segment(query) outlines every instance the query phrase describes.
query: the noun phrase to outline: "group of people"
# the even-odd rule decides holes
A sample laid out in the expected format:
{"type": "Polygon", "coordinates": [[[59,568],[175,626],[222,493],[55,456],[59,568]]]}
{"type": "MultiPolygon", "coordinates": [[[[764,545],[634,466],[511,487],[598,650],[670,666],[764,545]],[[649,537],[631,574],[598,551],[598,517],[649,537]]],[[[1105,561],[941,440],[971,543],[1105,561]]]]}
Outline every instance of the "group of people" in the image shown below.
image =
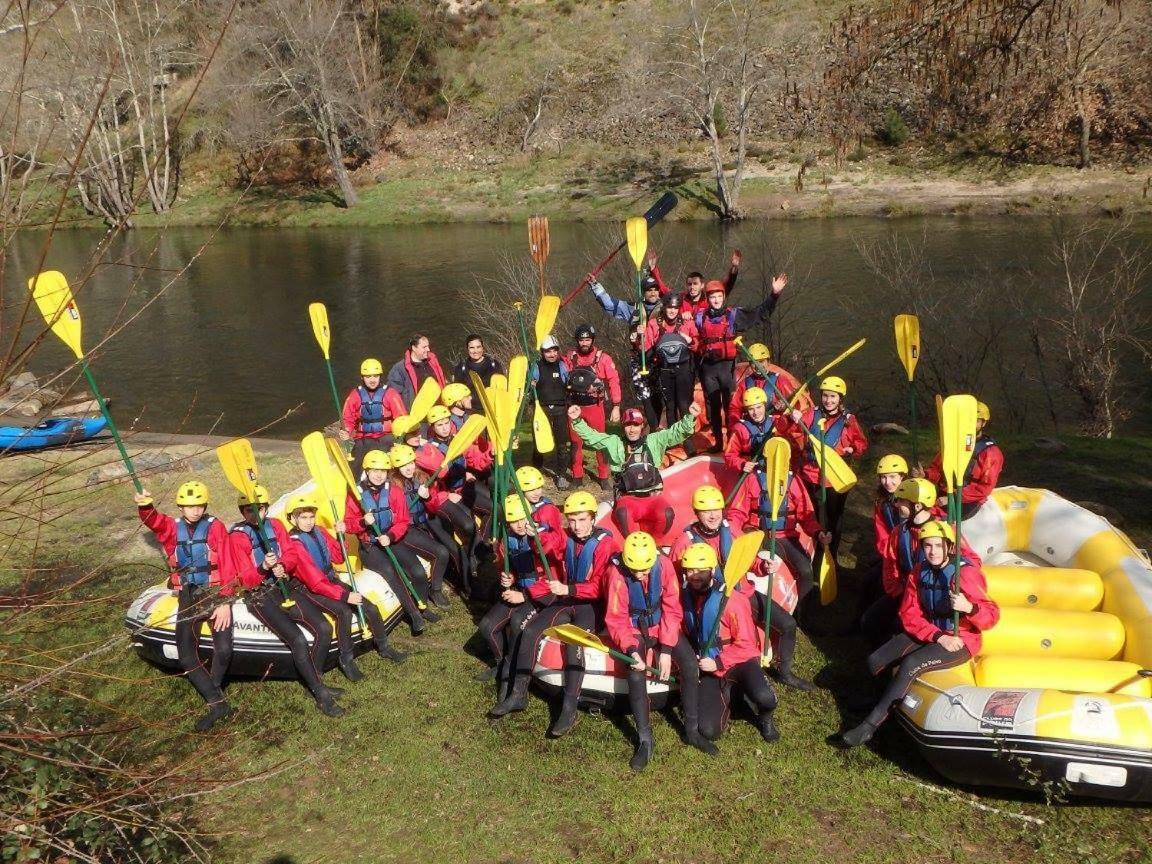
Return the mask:
{"type": "MultiPolygon", "coordinates": [[[[337,577],[347,534],[357,538],[361,563],[387,580],[415,637],[447,607],[446,579],[465,597],[483,603],[478,566],[493,554],[499,583],[478,627],[493,661],[482,677],[496,682],[498,696],[488,715],[495,720],[525,708],[540,641],[547,629],[565,623],[604,633],[610,645],[632,660],[627,673],[636,738],[630,766],[643,770],[653,753],[647,681],[676,675],[686,743],[713,756],[737,695],[743,696],[765,741],[776,741],[774,681],[804,692],[815,687],[793,671],[797,635],[814,596],[813,556],[805,537],[815,540],[817,554],[836,556],[846,497],[825,477],[823,447],[857,463],[870,445],[856,417],[846,410],[847,382],[835,374],[820,381],[811,404],[798,400],[796,379],[769,363],[768,347],[753,343],[737,368],[738,334],[769,315],[788,278],[775,277],[769,296],[752,310],[726,305],[741,265],[737,251],[725,280],[707,282],[694,271],[682,296],[670,292],[651,258],[640,305],[614,299],[591,277],[588,283],[608,314],[628,320],[637,407],[623,408],[619,374],[589,324],[575,328],[575,348],[564,357],[554,336],[545,337],[531,368],[531,388],[561,441],[573,442],[572,463],[552,462],[552,480],[560,491],[583,478],[584,447],[595,452],[601,488],[613,491],[612,518],[622,540],[597,522],[597,497],[577,489],[557,504],[548,499],[541,455],[515,471],[517,493],[492,502],[493,443],[482,435],[446,464],[450,444],[474,409],[473,372],[484,382],[504,369],[473,335],[450,383],[424,335],[415,336],[386,377],[378,359],[364,359],[359,382],[345,399],[341,430],[360,481],[333,533],[316,524],[317,501],[296,496],[286,509],[291,530],[267,516],[269,496],[262,487],[239,501],[240,518],[229,528],[208,512],[208,491],[198,480],[183,484],[176,495],[178,518],[159,513],[147,491],[136,496],[140,517],[168,552],[178,603],[176,643],[182,669],[209,707],[195,727],[205,731],[231,712],[222,690],[231,651],[231,603],[240,595],[252,613],[285,642],[300,678],[325,714],[338,715],[340,690],[322,681],[333,636],[338,646],[338,667],[350,681],[362,677],[353,653],[352,622],[359,614],[368,622],[378,654],[397,663],[405,657],[388,644],[380,609],[337,577]],[[729,489],[703,483],[692,493],[693,522],[672,537],[675,513],[662,492],[666,451],[691,440],[703,412],[692,396],[697,380],[704,390],[714,449],[740,480],[729,489]],[[734,590],[726,591],[722,571],[735,539],[754,529],[774,533],[778,555],[761,554],[734,590]],[[782,506],[773,508],[763,454],[774,438],[787,442],[790,456],[782,506]],[[797,604],[792,612],[772,600],[771,581],[786,566],[796,581],[797,604]],[[423,417],[409,417],[417,392],[434,379],[441,397],[423,417]],[[198,653],[199,627],[209,622],[215,650],[207,667],[198,653]],[[621,434],[607,432],[607,422],[621,423],[621,434]]],[[[938,458],[925,469],[891,453],[879,460],[875,526],[881,588],[860,622],[877,649],[868,660],[874,675],[896,664],[897,671],[874,712],[837,740],[846,747],[865,743],[922,670],[964,662],[979,651],[980,633],[995,624],[999,610],[987,596],[978,558],[968,547],[955,550],[938,458]]],[[[964,489],[963,516],[971,516],[994,488],[1004,461],[998,446],[983,433],[991,413],[980,403],[980,433],[964,489]]],[[[566,645],[562,705],[547,734],[557,738],[574,728],[584,672],[583,650],[566,645]]]]}

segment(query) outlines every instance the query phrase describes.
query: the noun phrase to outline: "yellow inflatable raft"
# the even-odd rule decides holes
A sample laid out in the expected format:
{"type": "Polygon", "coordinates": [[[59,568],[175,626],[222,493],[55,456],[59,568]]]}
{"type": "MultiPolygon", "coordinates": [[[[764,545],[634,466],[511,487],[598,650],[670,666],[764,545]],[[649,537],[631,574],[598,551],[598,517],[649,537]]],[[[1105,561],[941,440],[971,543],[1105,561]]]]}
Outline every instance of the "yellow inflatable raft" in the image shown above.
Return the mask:
{"type": "Polygon", "coordinates": [[[1063,794],[1152,803],[1152,571],[1146,554],[1103,518],[1048,491],[1009,487],[998,489],[974,517],[963,524],[963,536],[984,561],[990,594],[1002,607],[1000,623],[985,634],[982,653],[966,666],[921,675],[895,712],[932,766],[956,783],[1030,788],[1049,781],[1063,794]]]}

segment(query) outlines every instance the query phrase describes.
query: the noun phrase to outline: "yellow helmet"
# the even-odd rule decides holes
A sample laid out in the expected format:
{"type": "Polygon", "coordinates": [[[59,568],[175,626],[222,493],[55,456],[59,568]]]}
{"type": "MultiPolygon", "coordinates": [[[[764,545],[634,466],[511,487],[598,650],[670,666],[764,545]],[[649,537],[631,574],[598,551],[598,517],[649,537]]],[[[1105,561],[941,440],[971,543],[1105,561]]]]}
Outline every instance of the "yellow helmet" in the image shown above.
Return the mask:
{"type": "Polygon", "coordinates": [[[579,491],[569,495],[565,501],[563,511],[565,515],[572,515],[586,512],[595,514],[598,508],[598,503],[594,497],[588,492],[579,491]]]}
{"type": "Polygon", "coordinates": [[[471,390],[467,385],[457,382],[453,382],[445,386],[441,394],[441,402],[444,406],[449,407],[471,396],[471,390]]]}
{"type": "Polygon", "coordinates": [[[748,347],[748,353],[752,360],[760,362],[769,361],[771,358],[770,349],[763,343],[755,343],[748,347]]]}
{"type": "Polygon", "coordinates": [[[318,503],[311,496],[302,494],[293,497],[288,503],[287,508],[287,514],[291,517],[295,515],[297,511],[309,509],[315,511],[319,509],[318,503]]]}
{"type": "Polygon", "coordinates": [[[378,359],[372,358],[367,358],[362,361],[360,368],[360,374],[362,377],[374,375],[383,375],[383,368],[381,363],[378,359]]]}
{"type": "Polygon", "coordinates": [[[392,447],[387,455],[393,468],[400,468],[415,461],[415,452],[413,448],[406,444],[396,443],[392,447]]]}
{"type": "Polygon", "coordinates": [[[951,543],[955,543],[955,534],[952,526],[944,522],[934,520],[926,523],[920,530],[919,538],[922,543],[925,539],[936,538],[942,538],[951,543]]]}
{"type": "Polygon", "coordinates": [[[362,462],[362,467],[366,470],[390,470],[393,466],[393,462],[386,453],[380,450],[372,450],[367,452],[362,462]]]}
{"type": "Polygon", "coordinates": [[[448,419],[451,415],[448,409],[442,405],[434,405],[429,411],[427,415],[427,421],[431,426],[443,420],[448,419]]]}
{"type": "Polygon", "coordinates": [[[270,504],[270,499],[268,491],[263,485],[256,484],[253,488],[253,500],[242,492],[238,499],[238,506],[243,507],[253,504],[270,504]]]}
{"type": "Polygon", "coordinates": [[[821,381],[819,385],[819,390],[834,392],[843,396],[847,396],[847,385],[843,378],[836,376],[828,376],[821,381]]]}
{"type": "Polygon", "coordinates": [[[628,535],[624,541],[621,557],[625,565],[633,571],[643,571],[650,570],[656,563],[659,553],[656,543],[652,535],[642,531],[637,531],[628,535]]]}
{"type": "Polygon", "coordinates": [[[515,494],[511,494],[505,498],[504,507],[504,513],[505,519],[508,523],[512,523],[524,520],[529,517],[524,508],[519,496],[515,494]]]}
{"type": "Polygon", "coordinates": [[[522,491],[527,492],[534,491],[543,488],[545,484],[545,479],[543,474],[536,468],[530,465],[521,467],[516,470],[516,477],[522,491]]]}
{"type": "Polygon", "coordinates": [[[724,506],[724,496],[720,489],[713,485],[702,485],[694,491],[692,499],[692,508],[696,511],[722,510],[724,506]]]}
{"type": "Polygon", "coordinates": [[[990,421],[990,410],[988,405],[984,402],[978,401],[976,415],[977,419],[985,421],[986,423],[990,421]]]}
{"type": "Polygon", "coordinates": [[[877,475],[896,473],[906,474],[910,471],[906,459],[898,454],[890,454],[881,458],[878,463],[876,471],[877,475]]]}
{"type": "Polygon", "coordinates": [[[719,562],[716,550],[706,542],[697,542],[686,548],[680,560],[681,570],[698,570],[702,569],[713,570],[717,567],[719,562]]]}
{"type": "Polygon", "coordinates": [[[766,405],[768,402],[768,397],[766,392],[763,388],[757,387],[749,387],[744,391],[742,403],[744,408],[748,408],[757,405],[766,405]]]}
{"type": "Polygon", "coordinates": [[[202,505],[206,506],[209,502],[209,494],[207,486],[199,481],[188,481],[181,485],[177,492],[175,502],[178,506],[191,506],[202,505]]]}
{"type": "Polygon", "coordinates": [[[927,508],[932,506],[938,497],[935,485],[923,478],[907,478],[901,482],[894,493],[895,498],[907,500],[927,508]]]}

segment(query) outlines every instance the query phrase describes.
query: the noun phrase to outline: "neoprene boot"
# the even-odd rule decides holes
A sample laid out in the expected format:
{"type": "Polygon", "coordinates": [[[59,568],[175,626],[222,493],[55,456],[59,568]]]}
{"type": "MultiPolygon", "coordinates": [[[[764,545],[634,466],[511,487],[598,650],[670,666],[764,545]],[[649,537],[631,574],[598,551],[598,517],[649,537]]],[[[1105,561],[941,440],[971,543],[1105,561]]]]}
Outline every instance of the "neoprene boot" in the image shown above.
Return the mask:
{"type": "Polygon", "coordinates": [[[568,733],[575,726],[578,719],[578,708],[579,686],[572,692],[565,688],[561,710],[556,720],[548,734],[550,738],[559,738],[568,733]]]}
{"type": "Polygon", "coordinates": [[[515,680],[511,691],[508,696],[494,706],[488,713],[489,719],[499,719],[513,712],[523,711],[527,706],[527,697],[529,685],[529,676],[518,676],[515,680]]]}
{"type": "Polygon", "coordinates": [[[710,756],[718,756],[720,751],[714,743],[700,733],[698,725],[698,716],[691,716],[686,713],[684,718],[686,743],[698,750],[710,756]]]}
{"type": "Polygon", "coordinates": [[[427,607],[423,610],[421,610],[421,614],[424,620],[429,623],[435,623],[441,620],[441,615],[436,612],[430,607],[427,607]]]}
{"type": "Polygon", "coordinates": [[[779,740],[780,736],[779,730],[775,725],[772,711],[766,711],[758,716],[756,723],[759,732],[763,740],[767,743],[774,743],[779,740]]]}
{"type": "Polygon", "coordinates": [[[327,716],[332,717],[341,717],[345,712],[332,698],[327,699],[317,699],[317,705],[320,711],[327,716]]]}
{"type": "Polygon", "coordinates": [[[855,727],[845,732],[841,736],[841,740],[844,746],[849,748],[864,745],[872,739],[878,727],[866,719],[855,727]]]}
{"type": "Polygon", "coordinates": [[[377,644],[377,653],[381,658],[389,660],[398,664],[403,662],[407,659],[407,654],[392,647],[387,641],[383,641],[377,644]]]}
{"type": "Polygon", "coordinates": [[[417,637],[424,633],[427,628],[425,619],[420,612],[414,609],[409,614],[409,621],[411,636],[417,637]]]}
{"type": "Polygon", "coordinates": [[[432,602],[437,608],[445,610],[449,608],[451,604],[442,590],[436,590],[431,592],[430,598],[432,602]]]}
{"type": "Polygon", "coordinates": [[[632,757],[629,763],[629,767],[634,771],[642,771],[648,764],[652,756],[654,747],[650,731],[642,735],[638,741],[632,757]]]}
{"type": "Polygon", "coordinates": [[[350,654],[341,654],[338,660],[338,667],[342,674],[350,681],[354,682],[362,680],[364,676],[363,672],[357,666],[354,655],[350,654]]]}
{"type": "Polygon", "coordinates": [[[213,728],[218,722],[228,717],[232,712],[231,707],[225,702],[218,702],[209,706],[207,713],[197,720],[194,727],[197,732],[206,732],[213,728]]]}
{"type": "Polygon", "coordinates": [[[817,686],[812,682],[801,678],[795,675],[790,668],[779,668],[777,675],[777,680],[784,685],[797,690],[805,692],[811,692],[816,690],[817,686]]]}

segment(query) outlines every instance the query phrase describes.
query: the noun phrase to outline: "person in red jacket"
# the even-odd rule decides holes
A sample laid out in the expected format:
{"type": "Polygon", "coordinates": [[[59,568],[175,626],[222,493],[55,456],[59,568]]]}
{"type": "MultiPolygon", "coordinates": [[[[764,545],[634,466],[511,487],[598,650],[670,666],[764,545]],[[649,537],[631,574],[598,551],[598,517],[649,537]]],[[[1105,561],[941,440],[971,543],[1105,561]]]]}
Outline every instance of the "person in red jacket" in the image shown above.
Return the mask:
{"type": "Polygon", "coordinates": [[[643,343],[650,359],[650,374],[654,374],[660,390],[666,425],[670,426],[687,414],[688,408],[692,403],[695,378],[695,354],[698,349],[698,340],[694,321],[681,316],[681,301],[679,296],[673,295],[665,298],[660,315],[649,320],[643,343]]]}
{"type": "MultiPolygon", "coordinates": [[[[685,283],[685,290],[681,295],[682,313],[685,318],[694,320],[697,313],[707,310],[708,301],[704,290],[705,286],[705,277],[698,271],[692,271],[687,275],[685,283]]],[[[725,278],[721,283],[729,296],[735,289],[742,258],[740,250],[736,249],[731,253],[730,266],[725,278]]],[[[658,270],[653,265],[651,269],[654,276],[663,283],[658,270]]]]}
{"type": "MultiPolygon", "coordinates": [[[[606,422],[618,423],[620,419],[620,405],[622,398],[620,379],[615,363],[607,353],[595,347],[595,330],[590,324],[580,324],[573,333],[578,347],[567,356],[569,401],[580,406],[583,419],[594,429],[601,432],[606,431],[606,422]]],[[[583,457],[584,447],[581,438],[570,430],[570,438],[572,445],[572,480],[578,484],[582,482],[584,473],[583,457]]],[[[607,491],[611,488],[610,471],[603,452],[597,452],[597,479],[602,490],[607,491]]]]}
{"type": "Polygon", "coordinates": [[[787,399],[791,397],[797,387],[795,380],[790,374],[778,369],[774,370],[765,365],[771,360],[771,352],[764,343],[754,343],[748,347],[748,352],[753,361],[736,367],[735,378],[736,383],[727,409],[727,422],[730,435],[732,429],[743,417],[744,408],[743,397],[745,392],[752,387],[760,387],[767,394],[773,418],[787,413],[787,399]]]}
{"type": "MultiPolygon", "coordinates": [[[[995,441],[985,435],[985,429],[990,419],[990,410],[984,402],[977,402],[977,436],[972,456],[965,474],[961,500],[961,519],[970,519],[990,496],[997,484],[1004,465],[1004,454],[995,441]]],[[[941,466],[941,457],[938,453],[924,473],[925,477],[936,485],[939,491],[938,507],[947,507],[946,485],[941,466]]]]}
{"type": "Polygon", "coordinates": [[[699,733],[699,671],[695,654],[681,627],[682,619],[678,576],[671,561],[658,550],[654,537],[639,530],[625,537],[621,552],[612,557],[607,576],[605,621],[608,637],[619,651],[632,657],[633,662],[628,673],[629,699],[637,734],[637,743],[629,765],[632,770],[642,771],[650,761],[654,748],[650,720],[650,707],[647,689],[647,659],[649,651],[655,651],[654,663],[660,681],[667,681],[675,664],[684,719],[685,739],[688,744],[710,755],[719,755],[716,747],[699,733]]]}
{"type": "Polygon", "coordinates": [[[726,305],[726,289],[720,281],[709,281],[704,288],[709,307],[695,315],[695,322],[699,337],[699,378],[707,400],[708,416],[715,440],[714,453],[723,452],[725,415],[735,385],[734,374],[737,349],[735,339],[741,333],[765,319],[770,315],[787,283],[787,275],[780,274],[773,279],[771,292],[761,305],[750,309],[726,305]]]}
{"type": "Polygon", "coordinates": [[[999,619],[999,607],[987,595],[985,576],[979,568],[955,553],[955,538],[951,525],[934,521],[925,525],[920,535],[924,558],[909,576],[899,610],[903,630],[870,655],[868,661],[869,671],[876,676],[898,662],[897,671],[876,705],[863,721],[840,736],[842,747],[854,747],[867,743],[887,717],[891,706],[906,695],[914,680],[928,670],[954,667],[965,663],[980,652],[983,631],[993,628],[999,619]]]}
{"type": "Polygon", "coordinates": [[[386,383],[398,392],[405,407],[405,413],[411,408],[413,400],[425,380],[433,377],[442,389],[446,383],[446,378],[438,359],[431,349],[429,339],[421,334],[415,334],[410,339],[409,346],[404,355],[389,371],[386,383]]]}
{"type": "MultiPolygon", "coordinates": [[[[868,447],[868,442],[856,417],[844,410],[843,401],[847,393],[846,381],[838,376],[827,376],[820,384],[820,405],[801,413],[795,410],[791,416],[795,422],[797,418],[818,438],[822,432],[825,446],[845,457],[860,458],[868,447]]],[[[795,453],[801,464],[800,472],[813,501],[818,501],[820,493],[820,474],[819,455],[799,423],[794,422],[789,433],[795,453]]],[[[834,558],[838,550],[844,511],[848,493],[835,492],[825,478],[825,525],[832,534],[830,550],[834,558]]]]}
{"type": "Polygon", "coordinates": [[[372,358],[363,359],[360,369],[361,384],[349,392],[343,406],[341,427],[337,435],[342,441],[352,440],[353,473],[359,474],[364,454],[372,449],[379,449],[392,445],[392,423],[396,417],[406,414],[406,409],[398,390],[382,383],[383,368],[379,360],[372,358]]]}
{"type": "MultiPolygon", "coordinates": [[[[307,495],[298,495],[287,504],[288,518],[293,527],[288,532],[290,538],[298,542],[325,578],[344,593],[343,598],[334,598],[324,594],[312,594],[310,600],[334,618],[336,625],[336,636],[339,654],[338,669],[351,681],[361,680],[364,676],[355,661],[352,627],[355,607],[359,607],[365,622],[371,631],[373,641],[380,657],[399,663],[405,659],[405,655],[389,646],[384,618],[376,604],[359,592],[348,589],[336,574],[335,567],[345,563],[344,552],[336,538],[315,520],[318,504],[307,495]]],[[[338,533],[344,534],[345,527],[342,521],[335,526],[338,533]]]]}
{"type": "MultiPolygon", "coordinates": [[[[528,688],[537,653],[538,642],[547,628],[564,623],[571,623],[588,630],[595,629],[599,602],[604,592],[604,584],[610,559],[619,549],[610,532],[594,525],[598,502],[587,492],[574,492],[565,500],[564,509],[567,524],[563,557],[565,567],[553,573],[552,579],[542,584],[538,582],[528,589],[530,596],[539,609],[523,630],[518,650],[509,694],[489,711],[488,717],[495,719],[526,708],[528,688]]],[[[582,650],[565,645],[564,695],[560,713],[548,734],[555,738],[566,734],[576,724],[578,699],[584,676],[584,664],[582,650]]]]}
{"type": "Polygon", "coordinates": [[[238,505],[242,519],[231,526],[228,543],[245,592],[245,604],[249,612],[279,637],[289,650],[298,676],[313,696],[321,712],[335,718],[345,713],[334,700],[343,690],[325,686],[322,677],[332,640],[332,629],[320,607],[311,602],[311,593],[343,600],[348,591],[327,581],[298,543],[291,540],[279,520],[267,519],[269,496],[266,487],[255,485],[252,498],[240,495],[238,505]],[[313,634],[311,652],[301,627],[313,634]]]}
{"type": "Polygon", "coordinates": [[[479,676],[480,680],[496,679],[500,688],[509,680],[509,659],[514,657],[523,626],[537,608],[529,591],[540,583],[546,583],[554,572],[559,572],[563,566],[564,534],[543,528],[534,521],[515,492],[505,498],[504,517],[508,525],[507,541],[497,544],[497,562],[500,573],[500,596],[478,624],[478,632],[491,649],[495,663],[491,669],[479,676]],[[543,560],[536,544],[537,538],[545,554],[543,560]]]}
{"type": "Polygon", "coordinates": [[[897,510],[894,496],[897,489],[909,473],[909,467],[904,457],[897,454],[887,454],[877,462],[877,485],[873,515],[874,545],[878,555],[883,559],[887,552],[889,536],[901,519],[897,510]]]}
{"type": "MultiPolygon", "coordinates": [[[[822,531],[811,500],[805,487],[797,476],[789,472],[786,491],[774,524],[771,515],[771,499],[767,488],[763,466],[759,465],[744,481],[730,503],[725,515],[733,530],[739,534],[747,530],[762,530],[767,532],[775,525],[777,550],[781,558],[787,562],[797,584],[797,619],[801,618],[805,599],[814,587],[812,560],[799,542],[800,529],[826,546],[831,541],[831,532],[822,531]]],[[[765,565],[766,574],[774,572],[779,562],[774,560],[765,565]]]]}
{"type": "Polygon", "coordinates": [[[170,569],[169,586],[178,592],[175,638],[177,658],[184,675],[208,706],[208,711],[194,723],[196,731],[206,732],[232,712],[221,689],[232,656],[233,638],[231,602],[237,588],[237,577],[224,524],[207,513],[209,498],[208,488],[200,481],[189,481],[179,487],[175,500],[181,516],[177,519],[162,513],[155,508],[151,495],[145,489],[135,495],[139,519],[154,535],[166,553],[170,569]],[[210,670],[206,669],[199,652],[200,631],[205,622],[211,626],[213,648],[210,670]]]}
{"type": "Polygon", "coordinates": [[[754,386],[743,393],[744,416],[729,426],[729,437],[724,452],[724,461],[733,471],[749,473],[762,460],[765,444],[769,438],[781,435],[787,428],[787,422],[778,415],[769,413],[769,398],[765,390],[754,386]]]}
{"type": "Polygon", "coordinates": [[[714,579],[719,560],[709,544],[701,543],[686,547],[680,563],[684,584],[682,596],[683,628],[697,655],[701,674],[700,693],[700,733],[712,742],[720,738],[728,725],[733,687],[739,688],[756,713],[756,725],[764,741],[771,744],[779,739],[779,733],[774,723],[773,712],[777,704],[776,696],[760,662],[762,650],[759,635],[747,596],[738,590],[724,597],[723,582],[714,579]]]}
{"type": "Polygon", "coordinates": [[[419,636],[426,630],[426,622],[436,623],[440,616],[430,608],[420,609],[426,598],[426,583],[423,567],[415,556],[410,556],[400,548],[411,524],[408,502],[400,484],[392,482],[389,476],[390,462],[382,451],[370,451],[365,457],[365,478],[358,496],[349,491],[345,507],[345,522],[357,536],[360,546],[360,557],[363,567],[382,576],[398,599],[409,624],[412,636],[419,636]],[[400,575],[392,559],[393,555],[405,573],[400,575]]]}
{"type": "Polygon", "coordinates": [[[418,558],[430,563],[428,579],[430,592],[429,598],[438,608],[447,609],[451,605],[444,593],[444,580],[454,558],[463,554],[451,530],[430,513],[429,506],[432,494],[417,473],[416,454],[411,446],[396,443],[379,463],[391,465],[391,481],[402,490],[406,501],[409,518],[409,527],[394,551],[407,573],[411,567],[419,574],[425,569],[418,558]]]}

